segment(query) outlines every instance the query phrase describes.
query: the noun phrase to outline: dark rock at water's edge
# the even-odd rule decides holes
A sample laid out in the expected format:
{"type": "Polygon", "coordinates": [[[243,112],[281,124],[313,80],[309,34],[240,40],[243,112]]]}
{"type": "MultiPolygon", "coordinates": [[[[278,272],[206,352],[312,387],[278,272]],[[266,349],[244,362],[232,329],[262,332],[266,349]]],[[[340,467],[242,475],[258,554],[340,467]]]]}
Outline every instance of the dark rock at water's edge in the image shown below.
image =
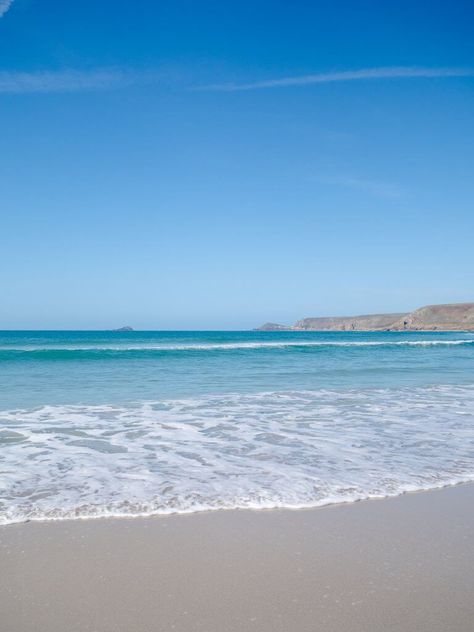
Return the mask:
{"type": "Polygon", "coordinates": [[[116,329],[111,330],[114,332],[131,332],[135,330],[130,326],[123,326],[123,327],[116,329]]]}
{"type": "Polygon", "coordinates": [[[296,322],[294,326],[287,327],[271,323],[267,323],[256,330],[271,331],[287,330],[302,331],[312,330],[317,331],[474,331],[474,303],[459,303],[453,304],[429,305],[408,313],[382,314],[342,317],[315,317],[305,318],[296,322]]]}

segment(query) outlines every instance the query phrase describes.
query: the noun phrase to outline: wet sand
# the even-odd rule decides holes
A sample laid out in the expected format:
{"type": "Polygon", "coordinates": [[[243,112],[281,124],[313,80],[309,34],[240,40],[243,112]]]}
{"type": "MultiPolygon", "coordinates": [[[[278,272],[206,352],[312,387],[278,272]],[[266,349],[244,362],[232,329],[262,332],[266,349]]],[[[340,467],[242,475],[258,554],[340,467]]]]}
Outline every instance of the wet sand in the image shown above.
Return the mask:
{"type": "Polygon", "coordinates": [[[31,523],[0,528],[0,632],[159,632],[163,631],[190,632],[258,631],[263,632],[379,632],[387,630],[399,632],[471,632],[474,628],[474,485],[464,485],[437,491],[405,495],[397,498],[297,511],[230,511],[154,518],[31,523]]]}

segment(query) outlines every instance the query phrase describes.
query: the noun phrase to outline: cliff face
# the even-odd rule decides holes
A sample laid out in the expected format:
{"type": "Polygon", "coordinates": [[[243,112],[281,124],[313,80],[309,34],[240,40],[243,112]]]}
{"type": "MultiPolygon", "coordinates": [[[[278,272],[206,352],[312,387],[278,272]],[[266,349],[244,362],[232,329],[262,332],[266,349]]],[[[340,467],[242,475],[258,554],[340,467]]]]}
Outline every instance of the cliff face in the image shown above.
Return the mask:
{"type": "Polygon", "coordinates": [[[457,304],[432,305],[426,306],[406,314],[401,313],[365,315],[349,317],[325,317],[305,318],[296,322],[292,328],[268,323],[258,329],[267,331],[290,330],[339,331],[379,331],[383,330],[396,331],[432,331],[467,330],[474,331],[474,303],[461,303],[457,304]]]}
{"type": "Polygon", "coordinates": [[[364,315],[349,317],[333,317],[307,318],[300,320],[295,323],[294,329],[303,330],[324,330],[347,331],[359,331],[382,330],[390,328],[393,324],[401,319],[404,315],[399,312],[394,314],[382,314],[364,315]]]}
{"type": "Polygon", "coordinates": [[[396,330],[474,330],[474,303],[462,303],[460,304],[430,305],[420,308],[401,318],[390,328],[396,330]]]}

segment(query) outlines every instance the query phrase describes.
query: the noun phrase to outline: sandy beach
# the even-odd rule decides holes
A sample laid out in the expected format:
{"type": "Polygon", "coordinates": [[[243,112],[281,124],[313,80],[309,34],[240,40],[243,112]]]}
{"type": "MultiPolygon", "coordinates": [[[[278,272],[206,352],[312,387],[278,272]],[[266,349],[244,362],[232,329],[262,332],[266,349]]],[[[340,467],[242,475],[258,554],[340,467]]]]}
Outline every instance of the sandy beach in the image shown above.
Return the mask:
{"type": "Polygon", "coordinates": [[[0,604],[2,632],[37,632],[92,631],[97,632],[206,631],[210,632],[243,631],[367,631],[395,630],[470,632],[474,618],[474,485],[468,484],[436,491],[410,494],[396,498],[325,507],[313,510],[229,511],[139,519],[113,519],[21,524],[0,529],[0,604]]]}

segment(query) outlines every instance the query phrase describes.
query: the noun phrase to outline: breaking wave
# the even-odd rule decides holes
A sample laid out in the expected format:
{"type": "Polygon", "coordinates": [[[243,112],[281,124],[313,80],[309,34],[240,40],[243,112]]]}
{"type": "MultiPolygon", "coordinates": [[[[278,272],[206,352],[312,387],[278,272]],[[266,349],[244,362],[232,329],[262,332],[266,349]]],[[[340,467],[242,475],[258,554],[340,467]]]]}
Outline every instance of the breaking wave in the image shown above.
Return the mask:
{"type": "Polygon", "coordinates": [[[112,344],[94,345],[81,344],[75,345],[62,345],[58,344],[44,345],[32,345],[18,346],[8,345],[0,346],[0,354],[19,353],[80,352],[166,352],[193,351],[221,351],[267,349],[302,348],[367,347],[416,347],[457,346],[474,345],[474,339],[456,339],[452,340],[440,339],[430,339],[428,340],[402,340],[392,341],[388,340],[372,341],[300,341],[290,340],[270,341],[223,343],[143,344],[128,344],[116,345],[112,344]]]}

